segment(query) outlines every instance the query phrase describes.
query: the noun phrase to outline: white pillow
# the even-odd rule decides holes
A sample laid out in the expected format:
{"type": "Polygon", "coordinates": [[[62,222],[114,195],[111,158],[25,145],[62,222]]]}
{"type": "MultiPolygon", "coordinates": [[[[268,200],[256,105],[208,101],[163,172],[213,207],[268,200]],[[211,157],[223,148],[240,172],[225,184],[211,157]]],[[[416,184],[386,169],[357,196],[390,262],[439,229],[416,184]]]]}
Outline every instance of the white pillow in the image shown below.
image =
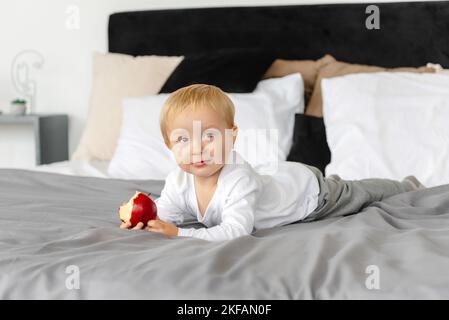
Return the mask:
{"type": "Polygon", "coordinates": [[[432,186],[449,183],[449,76],[436,74],[396,73],[384,73],[358,74],[323,80],[323,108],[327,139],[331,152],[331,162],[326,168],[326,175],[337,174],[344,179],[357,179],[378,177],[400,180],[406,176],[413,174],[427,186],[432,186]]]}
{"type": "MultiPolygon", "coordinates": [[[[292,145],[294,121],[294,114],[303,112],[304,108],[303,93],[303,83],[301,75],[297,73],[284,77],[260,81],[254,92],[246,94],[238,94],[230,93],[229,95],[235,106],[235,122],[239,129],[235,149],[251,164],[255,166],[264,163],[285,160],[292,145]],[[270,133],[270,129],[274,130],[274,140],[270,133]]],[[[123,100],[123,117],[121,131],[116,150],[109,167],[108,173],[112,178],[131,179],[152,179],[161,180],[165,179],[169,172],[175,168],[176,164],[171,152],[165,145],[159,127],[159,114],[168,94],[159,94],[159,95],[135,98],[128,98],[123,100]]]]}

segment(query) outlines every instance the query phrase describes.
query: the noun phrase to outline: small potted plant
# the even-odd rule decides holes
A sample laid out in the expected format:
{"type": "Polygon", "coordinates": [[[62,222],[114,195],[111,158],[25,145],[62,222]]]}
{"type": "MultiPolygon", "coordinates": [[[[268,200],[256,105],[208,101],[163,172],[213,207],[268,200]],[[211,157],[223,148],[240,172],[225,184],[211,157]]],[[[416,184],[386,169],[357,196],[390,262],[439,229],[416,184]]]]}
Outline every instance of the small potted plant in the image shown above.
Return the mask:
{"type": "Polygon", "coordinates": [[[26,112],[27,104],[26,100],[22,99],[16,99],[12,101],[11,100],[10,109],[10,114],[15,115],[24,115],[26,112]]]}

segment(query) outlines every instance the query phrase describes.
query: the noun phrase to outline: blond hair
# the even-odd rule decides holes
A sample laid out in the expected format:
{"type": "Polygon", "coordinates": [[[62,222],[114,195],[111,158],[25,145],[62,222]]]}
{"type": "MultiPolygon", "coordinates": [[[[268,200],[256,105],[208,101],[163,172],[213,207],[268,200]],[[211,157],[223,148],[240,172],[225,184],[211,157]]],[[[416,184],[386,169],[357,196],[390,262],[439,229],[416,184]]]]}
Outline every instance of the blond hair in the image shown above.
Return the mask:
{"type": "Polygon", "coordinates": [[[231,129],[234,125],[235,106],[229,97],[219,88],[213,85],[201,84],[194,84],[179,89],[170,94],[161,111],[160,118],[160,129],[166,145],[170,146],[169,134],[168,133],[168,124],[172,117],[180,113],[185,110],[196,110],[205,107],[210,108],[217,112],[221,113],[226,124],[231,129]]]}

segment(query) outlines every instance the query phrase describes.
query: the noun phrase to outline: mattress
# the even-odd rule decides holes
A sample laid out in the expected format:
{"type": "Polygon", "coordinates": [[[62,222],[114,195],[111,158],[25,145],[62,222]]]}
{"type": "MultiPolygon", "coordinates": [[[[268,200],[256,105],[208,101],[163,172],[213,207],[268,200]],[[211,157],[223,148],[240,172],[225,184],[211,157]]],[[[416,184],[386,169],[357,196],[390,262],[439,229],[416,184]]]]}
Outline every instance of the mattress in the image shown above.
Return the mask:
{"type": "MultiPolygon", "coordinates": [[[[120,230],[116,207],[136,190],[152,193],[153,198],[159,195],[164,182],[155,180],[125,180],[30,170],[0,169],[0,291],[0,299],[344,299],[348,298],[357,299],[432,299],[449,298],[449,185],[445,185],[397,195],[371,205],[356,215],[307,223],[299,223],[258,231],[250,235],[223,242],[210,242],[200,239],[171,237],[142,230],[120,230]],[[73,276],[77,276],[79,287],[71,285],[73,276]]],[[[187,221],[180,226],[202,227],[197,221],[187,221]]]]}

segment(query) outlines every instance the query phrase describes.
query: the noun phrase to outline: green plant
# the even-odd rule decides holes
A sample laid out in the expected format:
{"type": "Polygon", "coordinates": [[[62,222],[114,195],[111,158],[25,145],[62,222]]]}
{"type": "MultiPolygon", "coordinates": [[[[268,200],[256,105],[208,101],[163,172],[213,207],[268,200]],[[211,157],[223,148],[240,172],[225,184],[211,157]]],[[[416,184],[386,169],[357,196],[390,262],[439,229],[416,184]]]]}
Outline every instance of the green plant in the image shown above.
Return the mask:
{"type": "Polygon", "coordinates": [[[26,100],[22,99],[16,99],[11,102],[13,104],[26,104],[26,100]]]}

